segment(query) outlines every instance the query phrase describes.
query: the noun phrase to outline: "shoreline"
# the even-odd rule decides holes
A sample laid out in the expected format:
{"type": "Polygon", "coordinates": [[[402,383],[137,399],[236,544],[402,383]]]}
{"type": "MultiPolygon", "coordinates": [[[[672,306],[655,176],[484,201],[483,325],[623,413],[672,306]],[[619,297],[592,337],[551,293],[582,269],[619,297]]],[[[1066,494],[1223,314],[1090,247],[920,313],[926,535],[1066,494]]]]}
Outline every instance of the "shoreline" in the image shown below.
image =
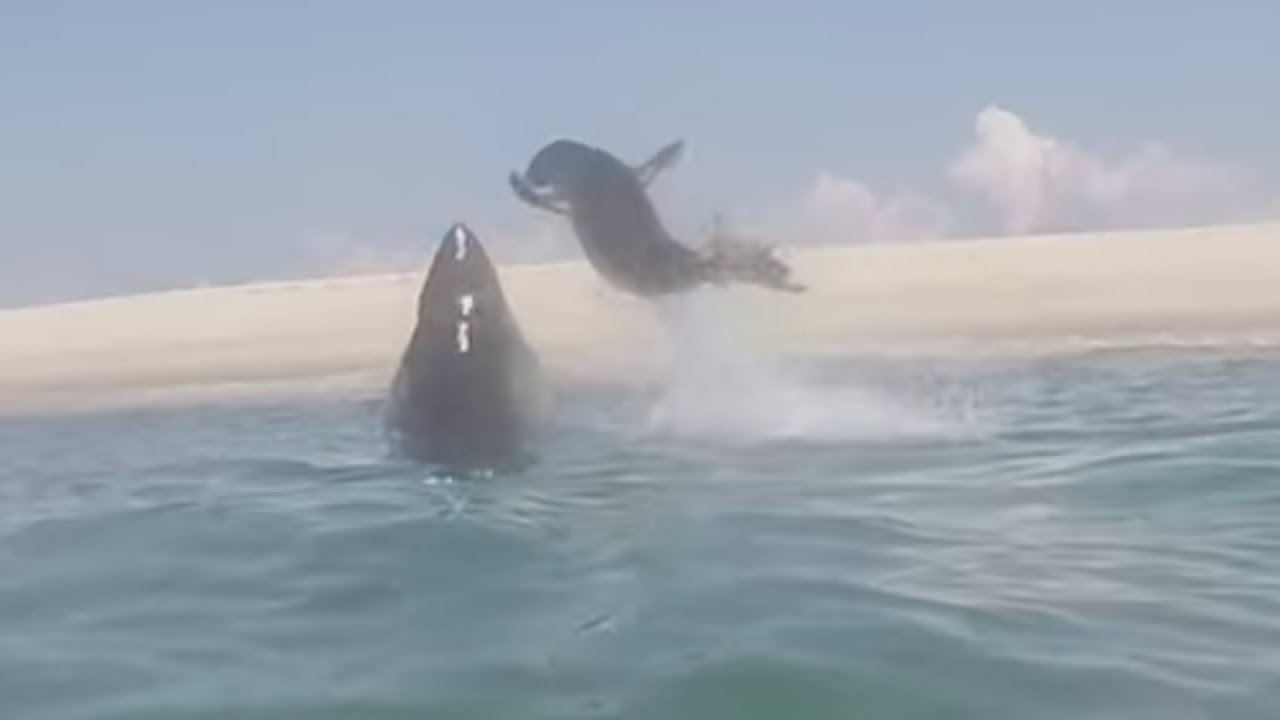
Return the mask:
{"type": "MultiPolygon", "coordinates": [[[[1147,231],[1126,231],[846,246],[782,247],[781,253],[809,290],[799,296],[742,286],[696,293],[694,303],[754,349],[787,355],[917,353],[1001,354],[1170,345],[1263,347],[1280,344],[1280,223],[1147,231]]],[[[426,266],[414,272],[332,277],[185,289],[0,311],[0,413],[62,397],[90,401],[90,397],[236,383],[246,385],[341,376],[389,377],[413,322],[414,300],[426,266]]],[[[523,330],[552,371],[568,377],[627,380],[659,363],[665,337],[655,307],[607,287],[581,260],[499,266],[504,287],[523,330]]]]}

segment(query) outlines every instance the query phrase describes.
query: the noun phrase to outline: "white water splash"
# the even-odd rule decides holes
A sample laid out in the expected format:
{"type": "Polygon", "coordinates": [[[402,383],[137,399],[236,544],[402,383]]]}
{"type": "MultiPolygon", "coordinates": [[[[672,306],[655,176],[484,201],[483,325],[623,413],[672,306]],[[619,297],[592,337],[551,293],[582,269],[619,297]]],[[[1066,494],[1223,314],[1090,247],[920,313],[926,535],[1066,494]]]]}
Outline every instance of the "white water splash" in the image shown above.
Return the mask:
{"type": "Polygon", "coordinates": [[[800,440],[829,441],[940,435],[952,432],[956,426],[937,414],[865,385],[819,382],[800,377],[735,336],[720,303],[723,298],[712,289],[660,300],[655,307],[668,338],[666,370],[659,393],[648,415],[648,431],[662,435],[690,436],[737,442],[773,440],[800,440]]]}

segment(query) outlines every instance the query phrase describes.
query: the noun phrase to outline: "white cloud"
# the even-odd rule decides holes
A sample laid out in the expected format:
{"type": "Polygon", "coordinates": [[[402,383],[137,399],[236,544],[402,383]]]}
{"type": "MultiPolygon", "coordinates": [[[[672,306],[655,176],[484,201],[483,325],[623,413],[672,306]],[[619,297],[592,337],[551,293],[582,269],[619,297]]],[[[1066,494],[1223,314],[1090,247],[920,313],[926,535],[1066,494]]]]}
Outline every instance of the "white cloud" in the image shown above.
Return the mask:
{"type": "MultiPolygon", "coordinates": [[[[955,189],[978,196],[994,210],[999,226],[1007,233],[1169,226],[1280,219],[1280,194],[1269,198],[1251,188],[1243,173],[1223,164],[1190,159],[1162,144],[1150,141],[1112,157],[1033,129],[1017,114],[994,104],[975,115],[975,137],[943,171],[955,189]]],[[[990,225],[959,227],[960,205],[949,202],[960,197],[932,196],[906,190],[881,191],[858,179],[823,171],[790,203],[762,229],[765,234],[788,239],[788,244],[829,244],[898,242],[934,239],[961,231],[990,233],[990,225]]],[[[315,234],[304,242],[307,273],[334,274],[422,270],[429,262],[439,236],[428,232],[419,238],[397,244],[364,242],[346,233],[315,234]]],[[[564,218],[536,212],[509,226],[473,225],[496,261],[523,262],[581,257],[581,248],[564,218]]],[[[676,235],[684,242],[695,245],[713,233],[711,227],[676,235]]],[[[663,210],[663,219],[675,226],[676,211],[663,210]]]]}
{"type": "Polygon", "coordinates": [[[807,240],[823,243],[834,242],[868,242],[909,241],[935,237],[942,233],[949,221],[945,208],[930,199],[911,193],[878,194],[859,181],[822,172],[803,197],[801,211],[802,230],[807,240]]]}
{"type": "Polygon", "coordinates": [[[981,110],[975,121],[976,140],[948,168],[949,177],[962,188],[980,195],[997,210],[1006,233],[1021,233],[1044,230],[1100,228],[1134,225],[1163,225],[1221,221],[1239,214],[1248,205],[1248,186],[1242,174],[1224,165],[1185,158],[1159,143],[1149,142],[1118,158],[1109,159],[1064,140],[1032,130],[1020,116],[996,105],[981,110]]]}

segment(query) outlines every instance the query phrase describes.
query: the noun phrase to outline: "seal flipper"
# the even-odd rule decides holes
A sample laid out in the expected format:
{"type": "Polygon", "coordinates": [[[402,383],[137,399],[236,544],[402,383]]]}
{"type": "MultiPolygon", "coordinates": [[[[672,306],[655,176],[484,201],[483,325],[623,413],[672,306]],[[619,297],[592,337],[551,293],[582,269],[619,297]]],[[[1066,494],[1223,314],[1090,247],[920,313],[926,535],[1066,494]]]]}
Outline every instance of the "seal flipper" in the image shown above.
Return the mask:
{"type": "Polygon", "coordinates": [[[647,187],[658,174],[675,164],[682,156],[684,145],[683,140],[676,140],[659,149],[653,156],[632,170],[637,180],[642,187],[647,187]]]}
{"type": "Polygon", "coordinates": [[[514,171],[509,174],[508,181],[510,186],[518,198],[533,207],[560,215],[566,215],[570,214],[570,208],[562,201],[558,201],[554,191],[536,191],[523,176],[514,171]]]}

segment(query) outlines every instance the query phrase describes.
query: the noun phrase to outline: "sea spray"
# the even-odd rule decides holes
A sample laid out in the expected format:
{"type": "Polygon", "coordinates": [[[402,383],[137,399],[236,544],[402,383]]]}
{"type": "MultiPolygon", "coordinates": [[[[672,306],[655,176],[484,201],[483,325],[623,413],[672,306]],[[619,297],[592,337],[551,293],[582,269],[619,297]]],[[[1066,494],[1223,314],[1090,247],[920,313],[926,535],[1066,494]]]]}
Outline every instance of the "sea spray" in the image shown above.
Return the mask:
{"type": "Polygon", "coordinates": [[[740,336],[725,303],[727,296],[714,288],[661,299],[653,304],[667,343],[658,391],[646,418],[649,433],[736,442],[795,440],[826,442],[856,439],[887,439],[944,433],[952,429],[942,416],[863,383],[832,384],[807,376],[785,358],[769,352],[740,336]]]}

